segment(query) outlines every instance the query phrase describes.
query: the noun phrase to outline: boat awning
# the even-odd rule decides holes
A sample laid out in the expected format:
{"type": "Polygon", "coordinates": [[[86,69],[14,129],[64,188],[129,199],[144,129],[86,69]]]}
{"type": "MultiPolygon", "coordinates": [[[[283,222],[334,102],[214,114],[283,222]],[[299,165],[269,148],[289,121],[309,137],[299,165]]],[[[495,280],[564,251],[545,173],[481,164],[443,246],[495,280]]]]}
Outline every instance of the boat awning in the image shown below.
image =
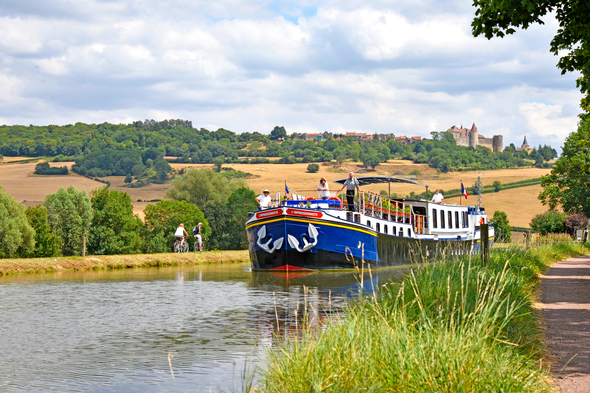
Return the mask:
{"type": "MultiPolygon", "coordinates": [[[[375,184],[386,183],[402,183],[418,185],[428,187],[428,185],[415,182],[415,181],[403,178],[392,177],[388,176],[364,176],[355,178],[359,181],[360,186],[375,184]]],[[[338,184],[343,184],[347,179],[340,179],[340,180],[333,181],[338,184]]]]}

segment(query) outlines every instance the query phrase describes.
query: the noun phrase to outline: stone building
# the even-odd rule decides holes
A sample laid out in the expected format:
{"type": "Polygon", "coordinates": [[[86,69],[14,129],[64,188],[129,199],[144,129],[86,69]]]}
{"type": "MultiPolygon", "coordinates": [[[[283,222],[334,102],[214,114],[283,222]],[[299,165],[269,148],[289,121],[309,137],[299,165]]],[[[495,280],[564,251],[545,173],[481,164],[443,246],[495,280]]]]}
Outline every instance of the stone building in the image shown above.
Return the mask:
{"type": "Polygon", "coordinates": [[[469,129],[461,127],[459,128],[454,125],[446,131],[451,133],[459,146],[469,146],[476,148],[479,146],[483,146],[488,148],[494,152],[503,152],[503,135],[495,135],[491,138],[487,138],[478,133],[477,126],[473,123],[472,127],[469,129]]]}
{"type": "Polygon", "coordinates": [[[529,146],[527,140],[526,136],[525,135],[524,140],[522,146],[518,148],[516,148],[516,152],[525,151],[528,153],[531,153],[534,149],[529,146]]]}

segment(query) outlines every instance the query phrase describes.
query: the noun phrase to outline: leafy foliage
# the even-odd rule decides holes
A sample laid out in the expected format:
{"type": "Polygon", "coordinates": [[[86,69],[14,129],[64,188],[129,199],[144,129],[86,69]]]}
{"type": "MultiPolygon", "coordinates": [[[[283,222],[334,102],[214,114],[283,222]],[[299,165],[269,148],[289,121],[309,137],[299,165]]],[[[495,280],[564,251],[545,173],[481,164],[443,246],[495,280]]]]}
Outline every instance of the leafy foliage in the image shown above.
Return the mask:
{"type": "Polygon", "coordinates": [[[68,170],[67,166],[59,167],[51,167],[49,163],[47,162],[41,162],[43,163],[39,163],[35,166],[35,170],[34,172],[35,174],[44,175],[66,175],[68,174],[68,170]]]}
{"type": "Polygon", "coordinates": [[[34,230],[29,223],[25,214],[25,207],[19,203],[0,186],[0,257],[5,258],[25,254],[34,248],[35,242],[34,238],[35,234],[34,230]]]}
{"type": "Polygon", "coordinates": [[[35,247],[24,253],[24,256],[31,257],[50,257],[60,255],[62,244],[61,238],[52,232],[48,221],[46,208],[40,204],[36,206],[27,208],[25,213],[29,222],[35,233],[35,247]]]}
{"type": "Polygon", "coordinates": [[[554,210],[548,210],[547,212],[540,214],[536,215],[532,220],[530,226],[541,235],[545,235],[549,233],[565,233],[565,220],[567,219],[567,215],[563,213],[558,212],[554,210]]]}
{"type": "Polygon", "coordinates": [[[73,186],[69,186],[67,189],[61,188],[55,193],[47,195],[45,199],[44,204],[47,210],[47,217],[53,233],[57,234],[62,240],[62,254],[67,256],[74,255],[80,255],[82,250],[83,236],[89,236],[93,215],[90,199],[84,191],[76,190],[73,186]]]}
{"type": "Polygon", "coordinates": [[[242,179],[233,180],[229,180],[224,176],[210,169],[190,169],[184,174],[175,178],[171,181],[171,186],[166,192],[166,196],[175,200],[183,200],[196,205],[200,208],[204,210],[209,206],[222,204],[226,203],[228,198],[235,189],[245,184],[242,179]]]}
{"type": "MultiPolygon", "coordinates": [[[[211,229],[208,222],[203,213],[198,207],[185,201],[164,200],[148,206],[144,209],[145,217],[144,247],[143,251],[147,253],[153,253],[170,252],[174,244],[174,234],[179,224],[183,223],[190,236],[191,234],[191,228],[195,226],[200,222],[203,222],[202,233],[206,237],[211,234],[211,229]]],[[[187,240],[190,245],[194,244],[194,238],[191,235],[187,240]]]]}
{"type": "Polygon", "coordinates": [[[472,23],[473,36],[483,35],[489,39],[496,37],[503,37],[508,34],[513,34],[516,28],[526,29],[533,24],[544,24],[541,18],[550,14],[554,14],[560,26],[550,45],[550,52],[560,57],[557,66],[561,69],[562,73],[578,71],[583,75],[577,80],[577,85],[582,93],[586,95],[582,100],[581,106],[587,113],[590,108],[589,94],[590,84],[590,33],[588,29],[590,22],[590,3],[586,0],[571,0],[567,1],[555,0],[508,0],[500,1],[474,0],[474,5],[477,9],[475,18],[472,23]]]}
{"type": "Polygon", "coordinates": [[[555,209],[559,204],[566,213],[583,213],[590,217],[590,118],[581,120],[577,131],[569,135],[564,144],[562,155],[557,161],[551,173],[542,177],[542,184],[543,190],[538,197],[544,204],[548,204],[551,209],[555,209]]]}
{"type": "Polygon", "coordinates": [[[209,242],[208,248],[213,249],[227,250],[248,249],[248,243],[245,228],[245,223],[248,217],[247,213],[257,210],[258,206],[255,201],[256,193],[252,190],[246,187],[240,187],[233,192],[228,199],[227,203],[220,205],[213,205],[206,208],[205,213],[209,220],[211,226],[212,232],[209,242]]]}
{"type": "Polygon", "coordinates": [[[88,245],[89,253],[94,254],[112,255],[113,254],[131,254],[140,252],[142,241],[140,235],[142,224],[141,220],[137,216],[133,214],[133,207],[128,193],[112,190],[105,186],[101,188],[93,190],[91,194],[91,201],[93,213],[92,223],[88,245]]]}
{"type": "Polygon", "coordinates": [[[509,221],[506,213],[498,210],[494,212],[492,220],[494,224],[495,237],[496,241],[504,243],[511,243],[511,226],[509,225],[509,221]]]}
{"type": "Polygon", "coordinates": [[[315,173],[319,171],[319,165],[314,163],[313,164],[309,164],[307,167],[307,171],[311,173],[315,173]]]}

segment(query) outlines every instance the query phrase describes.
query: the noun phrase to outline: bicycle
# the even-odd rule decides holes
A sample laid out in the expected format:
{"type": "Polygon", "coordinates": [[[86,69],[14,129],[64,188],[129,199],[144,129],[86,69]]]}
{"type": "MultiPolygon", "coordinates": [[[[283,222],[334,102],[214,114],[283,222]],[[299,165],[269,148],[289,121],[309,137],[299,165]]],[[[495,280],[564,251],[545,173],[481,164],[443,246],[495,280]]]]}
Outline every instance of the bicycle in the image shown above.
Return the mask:
{"type": "MultiPolygon", "coordinates": [[[[199,244],[196,240],[196,238],[195,237],[194,248],[194,252],[198,252],[199,250],[199,244]]],[[[203,251],[205,251],[205,241],[207,240],[204,236],[202,239],[203,247],[203,251]]]]}
{"type": "Polygon", "coordinates": [[[185,239],[181,240],[183,241],[175,241],[174,248],[174,252],[177,253],[187,253],[189,248],[189,246],[185,239]]]}

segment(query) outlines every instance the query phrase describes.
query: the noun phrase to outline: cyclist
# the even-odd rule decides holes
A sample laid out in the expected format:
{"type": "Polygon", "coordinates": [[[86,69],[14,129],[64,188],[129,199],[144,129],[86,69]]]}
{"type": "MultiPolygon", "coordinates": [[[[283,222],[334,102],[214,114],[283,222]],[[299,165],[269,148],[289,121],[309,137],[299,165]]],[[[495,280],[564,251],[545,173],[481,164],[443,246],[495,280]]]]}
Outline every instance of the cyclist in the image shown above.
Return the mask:
{"type": "Polygon", "coordinates": [[[175,235],[176,243],[182,243],[183,239],[184,241],[185,234],[188,238],[188,234],[184,227],[184,223],[183,225],[182,222],[176,230],[175,235]]]}
{"type": "Polygon", "coordinates": [[[199,246],[199,251],[203,251],[203,247],[202,234],[201,229],[202,231],[202,223],[198,223],[198,226],[194,228],[193,229],[193,233],[196,240],[199,246]]]}

